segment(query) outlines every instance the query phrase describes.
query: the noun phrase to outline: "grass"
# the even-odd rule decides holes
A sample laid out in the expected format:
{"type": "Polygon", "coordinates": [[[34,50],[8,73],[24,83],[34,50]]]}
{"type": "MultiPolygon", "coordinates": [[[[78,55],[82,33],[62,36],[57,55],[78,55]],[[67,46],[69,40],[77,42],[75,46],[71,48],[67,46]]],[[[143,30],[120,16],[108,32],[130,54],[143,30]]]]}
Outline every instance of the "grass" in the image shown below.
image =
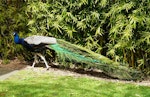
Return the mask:
{"type": "Polygon", "coordinates": [[[20,71],[16,74],[8,79],[3,81],[0,81],[0,97],[150,97],[150,87],[136,85],[132,84],[128,84],[116,82],[117,83],[101,80],[97,80],[90,78],[82,77],[62,76],[51,73],[52,74],[45,72],[38,72],[30,70],[24,70],[20,71]]]}

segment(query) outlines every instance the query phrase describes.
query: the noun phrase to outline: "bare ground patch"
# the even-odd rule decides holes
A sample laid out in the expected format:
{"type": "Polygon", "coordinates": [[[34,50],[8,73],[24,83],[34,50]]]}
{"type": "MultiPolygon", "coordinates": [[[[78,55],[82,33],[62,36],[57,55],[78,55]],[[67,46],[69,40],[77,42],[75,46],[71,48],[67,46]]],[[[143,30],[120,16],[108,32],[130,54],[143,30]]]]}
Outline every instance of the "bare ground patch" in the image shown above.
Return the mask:
{"type": "Polygon", "coordinates": [[[20,61],[17,59],[13,60],[11,60],[9,64],[2,64],[2,60],[0,60],[0,76],[6,74],[15,70],[19,70],[24,68],[28,65],[24,62],[22,61],[20,61]]]}

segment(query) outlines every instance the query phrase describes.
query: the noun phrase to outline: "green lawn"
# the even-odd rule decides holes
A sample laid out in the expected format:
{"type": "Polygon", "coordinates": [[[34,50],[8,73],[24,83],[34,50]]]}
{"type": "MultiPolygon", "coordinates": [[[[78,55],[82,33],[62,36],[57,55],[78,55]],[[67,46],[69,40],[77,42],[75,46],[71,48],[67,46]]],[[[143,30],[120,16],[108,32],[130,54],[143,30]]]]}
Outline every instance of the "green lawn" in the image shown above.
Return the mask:
{"type": "Polygon", "coordinates": [[[150,87],[141,86],[130,84],[125,84],[117,82],[115,83],[102,80],[96,80],[91,78],[81,77],[63,76],[59,76],[55,74],[43,72],[37,72],[30,70],[24,70],[20,71],[16,74],[10,78],[4,81],[0,81],[0,97],[150,97],[150,87]]]}

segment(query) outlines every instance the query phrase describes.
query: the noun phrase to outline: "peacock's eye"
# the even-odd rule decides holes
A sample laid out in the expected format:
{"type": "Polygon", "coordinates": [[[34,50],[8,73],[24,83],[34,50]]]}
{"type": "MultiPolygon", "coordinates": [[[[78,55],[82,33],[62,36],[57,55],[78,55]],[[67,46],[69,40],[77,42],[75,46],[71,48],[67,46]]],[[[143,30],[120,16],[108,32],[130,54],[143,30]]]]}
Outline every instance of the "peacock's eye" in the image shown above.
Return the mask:
{"type": "Polygon", "coordinates": [[[14,31],[13,35],[15,36],[16,33],[14,31]]]}

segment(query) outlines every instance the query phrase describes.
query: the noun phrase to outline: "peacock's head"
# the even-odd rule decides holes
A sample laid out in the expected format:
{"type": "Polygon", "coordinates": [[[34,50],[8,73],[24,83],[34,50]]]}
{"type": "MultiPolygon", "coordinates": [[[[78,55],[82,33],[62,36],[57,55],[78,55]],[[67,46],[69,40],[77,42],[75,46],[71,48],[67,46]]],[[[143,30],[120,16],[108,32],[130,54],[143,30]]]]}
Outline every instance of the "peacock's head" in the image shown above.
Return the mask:
{"type": "Polygon", "coordinates": [[[18,35],[17,32],[14,31],[13,34],[14,36],[18,35]]]}
{"type": "Polygon", "coordinates": [[[21,41],[17,33],[17,32],[14,31],[13,33],[14,37],[14,41],[16,44],[20,44],[21,42],[21,41]]]}

